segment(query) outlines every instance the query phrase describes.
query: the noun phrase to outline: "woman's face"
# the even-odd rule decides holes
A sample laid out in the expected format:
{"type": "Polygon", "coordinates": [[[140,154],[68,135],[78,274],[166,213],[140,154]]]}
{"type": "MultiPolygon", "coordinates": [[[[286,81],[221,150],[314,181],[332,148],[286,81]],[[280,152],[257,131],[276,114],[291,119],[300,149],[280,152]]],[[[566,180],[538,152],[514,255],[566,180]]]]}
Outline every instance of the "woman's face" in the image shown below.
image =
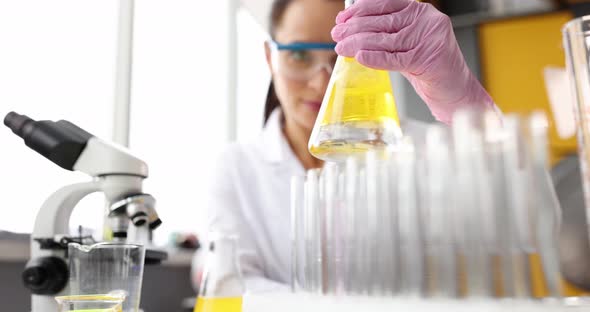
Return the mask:
{"type": "MultiPolygon", "coordinates": [[[[327,88],[331,73],[327,67],[320,67],[311,77],[304,79],[295,79],[291,76],[287,75],[281,70],[273,67],[272,57],[278,57],[269,53],[269,48],[267,45],[267,58],[271,71],[277,96],[281,103],[286,120],[310,132],[313,127],[321,105],[324,94],[327,88]]],[[[330,32],[335,24],[336,15],[344,8],[343,1],[333,0],[294,0],[286,9],[279,24],[276,28],[275,35],[276,42],[283,44],[298,43],[333,43],[330,32]]],[[[329,63],[334,62],[337,56],[334,51],[319,51],[321,58],[329,63]]],[[[294,57],[302,57],[300,52],[294,57]]]]}

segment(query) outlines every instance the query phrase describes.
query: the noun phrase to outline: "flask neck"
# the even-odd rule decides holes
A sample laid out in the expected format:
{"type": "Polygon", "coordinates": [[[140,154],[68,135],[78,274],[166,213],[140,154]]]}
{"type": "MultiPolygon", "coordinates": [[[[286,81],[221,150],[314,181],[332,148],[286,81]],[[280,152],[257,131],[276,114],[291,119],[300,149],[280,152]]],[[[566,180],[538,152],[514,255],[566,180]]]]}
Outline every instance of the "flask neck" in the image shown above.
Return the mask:
{"type": "Polygon", "coordinates": [[[205,270],[201,287],[201,293],[203,297],[215,297],[219,298],[240,297],[243,295],[244,289],[243,281],[237,257],[237,242],[236,238],[228,236],[214,237],[209,244],[207,253],[205,270]]]}
{"type": "Polygon", "coordinates": [[[237,263],[237,253],[236,255],[237,244],[235,239],[227,237],[222,237],[213,240],[209,243],[208,250],[208,258],[212,259],[217,263],[222,265],[233,266],[234,263],[237,263]]]}

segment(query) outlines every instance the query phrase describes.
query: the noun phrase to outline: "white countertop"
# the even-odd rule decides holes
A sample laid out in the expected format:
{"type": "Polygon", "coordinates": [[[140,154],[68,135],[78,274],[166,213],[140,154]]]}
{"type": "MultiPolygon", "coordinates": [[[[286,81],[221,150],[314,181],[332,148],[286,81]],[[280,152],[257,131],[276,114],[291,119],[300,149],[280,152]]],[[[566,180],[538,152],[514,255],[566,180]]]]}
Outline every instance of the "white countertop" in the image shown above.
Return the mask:
{"type": "Polygon", "coordinates": [[[327,311],[350,312],[368,311],[375,312],[407,311],[418,312],[537,312],[567,312],[588,311],[590,306],[587,302],[583,305],[569,300],[570,306],[566,306],[564,302],[528,300],[491,300],[483,299],[453,300],[406,298],[379,298],[357,297],[338,297],[320,296],[305,294],[269,294],[248,294],[243,297],[243,312],[273,312],[277,311],[286,312],[323,312],[327,311]]]}

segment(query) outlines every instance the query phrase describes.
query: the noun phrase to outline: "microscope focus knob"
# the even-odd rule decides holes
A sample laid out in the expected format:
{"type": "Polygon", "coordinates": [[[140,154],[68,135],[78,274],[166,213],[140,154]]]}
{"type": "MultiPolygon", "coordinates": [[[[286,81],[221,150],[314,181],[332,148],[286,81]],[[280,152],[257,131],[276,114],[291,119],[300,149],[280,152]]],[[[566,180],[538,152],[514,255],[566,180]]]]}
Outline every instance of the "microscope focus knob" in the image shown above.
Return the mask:
{"type": "Polygon", "coordinates": [[[66,287],[69,276],[68,267],[63,259],[55,257],[40,257],[42,258],[31,259],[27,264],[22,274],[22,279],[25,287],[32,291],[32,293],[40,295],[51,295],[56,294],[63,290],[66,287]]]}

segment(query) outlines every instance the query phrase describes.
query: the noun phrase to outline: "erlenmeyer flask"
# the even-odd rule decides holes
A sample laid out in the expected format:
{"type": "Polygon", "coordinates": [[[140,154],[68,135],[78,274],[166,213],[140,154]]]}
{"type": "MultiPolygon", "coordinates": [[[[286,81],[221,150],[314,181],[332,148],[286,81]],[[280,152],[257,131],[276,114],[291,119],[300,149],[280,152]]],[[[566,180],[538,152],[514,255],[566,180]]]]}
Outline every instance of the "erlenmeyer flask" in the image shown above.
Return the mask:
{"type": "Polygon", "coordinates": [[[359,64],[355,59],[339,56],[322,103],[321,109],[312,132],[308,148],[311,154],[320,159],[328,161],[343,161],[348,157],[358,154],[364,154],[367,150],[385,151],[388,146],[395,144],[402,135],[394,97],[389,75],[387,71],[371,69],[359,64]]]}
{"type": "Polygon", "coordinates": [[[237,237],[230,235],[218,233],[211,233],[210,238],[209,249],[206,259],[205,268],[197,302],[193,312],[240,312],[242,307],[242,296],[245,290],[241,273],[236,253],[237,243],[237,237]]]}

